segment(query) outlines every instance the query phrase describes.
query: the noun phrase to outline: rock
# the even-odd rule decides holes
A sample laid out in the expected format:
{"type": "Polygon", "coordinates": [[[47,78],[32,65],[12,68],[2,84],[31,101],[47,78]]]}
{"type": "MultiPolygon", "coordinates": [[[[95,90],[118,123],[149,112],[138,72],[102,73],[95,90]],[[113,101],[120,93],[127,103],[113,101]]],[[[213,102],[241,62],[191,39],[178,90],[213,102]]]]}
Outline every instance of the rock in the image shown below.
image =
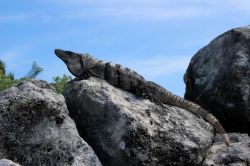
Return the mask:
{"type": "Polygon", "coordinates": [[[250,60],[250,26],[233,29],[223,34],[216,38],[210,43],[195,54],[190,63],[185,75],[186,91],[185,98],[200,104],[205,108],[211,111],[220,121],[226,129],[227,131],[240,132],[246,132],[250,135],[250,60]]]}
{"type": "Polygon", "coordinates": [[[49,85],[42,81],[25,81],[0,93],[0,158],[7,158],[12,160],[25,166],[28,165],[50,165],[67,166],[72,165],[77,166],[82,165],[91,166],[100,166],[101,164],[92,149],[79,135],[74,122],[68,115],[68,111],[63,96],[54,92],[52,87],[48,89],[49,85]]]}
{"type": "Polygon", "coordinates": [[[34,84],[38,87],[44,89],[49,89],[55,92],[56,92],[56,88],[53,86],[47,83],[46,81],[42,80],[38,80],[30,79],[32,80],[27,80],[30,82],[34,84]]]}
{"type": "Polygon", "coordinates": [[[231,147],[227,148],[229,147],[222,146],[221,141],[221,137],[219,136],[216,137],[214,145],[210,148],[209,154],[206,158],[203,163],[204,166],[218,165],[223,166],[248,166],[250,162],[250,139],[247,134],[243,134],[231,133],[230,132],[229,137],[231,141],[231,147]]]}
{"type": "Polygon", "coordinates": [[[13,162],[13,161],[6,159],[1,159],[0,162],[0,166],[21,166],[18,164],[13,162]]]}
{"type": "Polygon", "coordinates": [[[75,121],[80,134],[92,147],[104,165],[117,165],[121,166],[142,165],[199,165],[202,161],[212,143],[213,135],[213,127],[202,119],[186,110],[171,106],[160,106],[122,90],[114,87],[105,81],[97,78],[90,78],[87,80],[75,81],[71,81],[64,94],[69,111],[71,116],[75,121]]]}

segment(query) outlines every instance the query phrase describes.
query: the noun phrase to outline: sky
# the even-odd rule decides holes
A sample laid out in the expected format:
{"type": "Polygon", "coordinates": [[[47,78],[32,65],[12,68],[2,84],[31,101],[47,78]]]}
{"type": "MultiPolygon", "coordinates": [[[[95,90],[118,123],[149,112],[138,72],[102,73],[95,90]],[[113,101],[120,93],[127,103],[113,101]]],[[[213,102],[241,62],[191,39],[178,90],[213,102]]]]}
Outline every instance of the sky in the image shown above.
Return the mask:
{"type": "Polygon", "coordinates": [[[6,63],[7,68],[7,72],[13,72],[16,78],[20,78],[26,74],[34,61],[45,70],[36,78],[52,82],[54,77],[69,73],[64,63],[54,55],[54,49],[57,48],[74,51],[80,53],[88,53],[97,58],[127,67],[136,71],[148,80],[154,81],[175,94],[183,96],[185,92],[185,85],[183,80],[183,76],[193,55],[217,36],[233,28],[238,27],[245,26],[250,24],[250,0],[35,0],[24,0],[20,1],[8,0],[0,0],[0,59],[6,63]]]}

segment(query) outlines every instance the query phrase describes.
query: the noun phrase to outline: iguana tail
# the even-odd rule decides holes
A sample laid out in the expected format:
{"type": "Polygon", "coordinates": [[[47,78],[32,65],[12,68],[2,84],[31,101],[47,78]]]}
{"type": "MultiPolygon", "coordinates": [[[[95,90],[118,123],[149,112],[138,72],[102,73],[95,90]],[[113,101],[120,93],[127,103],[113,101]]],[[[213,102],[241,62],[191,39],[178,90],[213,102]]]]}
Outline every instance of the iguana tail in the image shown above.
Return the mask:
{"type": "Polygon", "coordinates": [[[216,117],[215,117],[210,113],[209,112],[198,105],[190,101],[186,100],[181,97],[175,95],[167,91],[168,95],[172,95],[171,99],[173,99],[172,101],[168,101],[174,104],[173,105],[178,107],[186,109],[190,111],[196,115],[200,115],[201,117],[207,121],[212,124],[217,132],[223,135],[225,145],[228,146],[230,146],[230,141],[228,136],[226,132],[221,124],[216,117]]]}
{"type": "Polygon", "coordinates": [[[216,131],[217,132],[223,135],[225,145],[230,146],[230,143],[229,138],[223,127],[216,117],[215,117],[210,113],[206,110],[199,106],[199,105],[185,99],[174,94],[168,91],[159,85],[153,82],[150,82],[149,80],[148,84],[150,88],[148,88],[149,90],[150,97],[149,97],[152,101],[161,103],[175,106],[188,110],[198,116],[200,116],[205,120],[209,122],[209,123],[213,125],[216,131]]]}

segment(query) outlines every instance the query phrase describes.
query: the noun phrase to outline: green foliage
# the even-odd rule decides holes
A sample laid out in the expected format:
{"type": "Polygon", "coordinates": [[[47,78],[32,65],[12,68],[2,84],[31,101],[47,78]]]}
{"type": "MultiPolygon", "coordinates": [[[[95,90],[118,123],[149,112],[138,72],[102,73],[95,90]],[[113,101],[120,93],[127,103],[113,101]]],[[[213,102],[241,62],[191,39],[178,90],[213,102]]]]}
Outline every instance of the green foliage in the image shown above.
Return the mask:
{"type": "Polygon", "coordinates": [[[14,73],[9,73],[7,76],[8,78],[14,81],[14,73]]]}
{"type": "Polygon", "coordinates": [[[57,92],[59,93],[63,93],[63,92],[66,88],[69,81],[72,79],[71,76],[68,76],[64,74],[62,77],[56,76],[58,77],[53,77],[54,83],[51,84],[54,86],[55,86],[57,92]]]}
{"type": "Polygon", "coordinates": [[[4,62],[0,60],[0,76],[5,75],[5,63],[4,62]]]}
{"type": "Polygon", "coordinates": [[[12,73],[7,74],[9,75],[5,75],[6,73],[5,74],[6,69],[5,69],[6,67],[4,62],[0,60],[0,91],[6,89],[10,87],[14,84],[18,82],[14,80],[14,74],[12,73]]]}
{"type": "Polygon", "coordinates": [[[14,78],[14,74],[12,73],[6,74],[6,67],[4,62],[0,60],[0,91],[1,91],[10,87],[13,85],[18,83],[22,81],[23,80],[32,79],[36,78],[37,75],[43,71],[44,70],[35,63],[37,62],[33,62],[32,68],[31,69],[26,76],[20,79],[16,79],[14,78]]]}
{"type": "MultiPolygon", "coordinates": [[[[36,62],[33,62],[32,67],[28,73],[27,72],[26,76],[19,79],[15,79],[13,73],[10,73],[6,74],[6,67],[4,62],[0,60],[0,91],[1,91],[10,87],[13,85],[18,83],[24,80],[35,79],[37,75],[41,73],[43,70],[44,69],[39,66],[38,66],[36,62]]],[[[58,93],[62,93],[65,89],[67,86],[68,82],[72,79],[71,76],[65,75],[65,73],[62,77],[58,76],[57,77],[53,77],[54,83],[53,81],[52,85],[55,86],[56,90],[58,93]]]]}
{"type": "Polygon", "coordinates": [[[2,75],[0,77],[0,91],[1,91],[10,87],[18,82],[17,80],[12,80],[14,79],[8,76],[2,75]]]}
{"type": "Polygon", "coordinates": [[[36,62],[33,62],[32,67],[28,73],[26,74],[25,78],[30,79],[35,79],[37,75],[41,73],[43,70],[43,68],[39,66],[38,66],[36,62]]]}

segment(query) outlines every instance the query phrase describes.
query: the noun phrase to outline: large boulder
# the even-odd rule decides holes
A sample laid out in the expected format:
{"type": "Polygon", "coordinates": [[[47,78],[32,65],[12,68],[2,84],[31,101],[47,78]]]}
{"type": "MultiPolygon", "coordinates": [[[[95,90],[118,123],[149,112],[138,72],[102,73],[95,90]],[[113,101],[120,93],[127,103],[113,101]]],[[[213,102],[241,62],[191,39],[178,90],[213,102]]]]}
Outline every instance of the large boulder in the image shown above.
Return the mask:
{"type": "Polygon", "coordinates": [[[43,81],[33,81],[29,82],[25,81],[4,91],[0,92],[0,158],[6,158],[25,166],[34,165],[50,165],[67,166],[72,165],[77,166],[82,165],[91,166],[100,166],[101,164],[92,149],[79,135],[74,122],[68,115],[68,111],[63,96],[53,91],[53,88],[43,81]]]}
{"type": "Polygon", "coordinates": [[[250,135],[250,60],[250,26],[233,29],[223,34],[216,38],[210,43],[195,54],[190,63],[185,75],[186,90],[185,97],[187,99],[198,103],[210,111],[219,119],[226,129],[227,131],[242,132],[246,132],[250,135]]]}
{"type": "Polygon", "coordinates": [[[115,87],[103,80],[96,78],[91,78],[87,80],[72,81],[68,86],[64,94],[68,108],[70,112],[70,116],[75,120],[80,134],[93,148],[104,165],[108,166],[155,165],[200,165],[206,155],[214,137],[213,131],[213,127],[202,119],[186,110],[169,105],[160,106],[115,87]]]}

